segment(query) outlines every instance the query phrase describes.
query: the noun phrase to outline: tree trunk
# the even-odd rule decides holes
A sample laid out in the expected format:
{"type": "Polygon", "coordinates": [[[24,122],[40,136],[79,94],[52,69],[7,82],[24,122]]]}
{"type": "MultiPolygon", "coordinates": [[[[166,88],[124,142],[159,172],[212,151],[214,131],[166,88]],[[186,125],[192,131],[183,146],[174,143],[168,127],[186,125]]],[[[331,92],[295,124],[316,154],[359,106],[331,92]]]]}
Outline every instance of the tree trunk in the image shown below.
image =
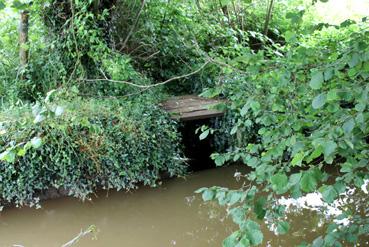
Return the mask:
{"type": "Polygon", "coordinates": [[[275,0],[270,0],[269,6],[267,10],[267,12],[264,28],[264,35],[267,35],[268,34],[269,24],[272,17],[272,12],[274,1],[275,0]]]}
{"type": "Polygon", "coordinates": [[[21,11],[21,16],[19,28],[19,42],[20,50],[19,48],[20,63],[21,75],[21,79],[25,80],[25,75],[24,70],[26,69],[28,62],[28,58],[29,54],[28,49],[28,40],[29,20],[29,12],[27,11],[21,11]]]}

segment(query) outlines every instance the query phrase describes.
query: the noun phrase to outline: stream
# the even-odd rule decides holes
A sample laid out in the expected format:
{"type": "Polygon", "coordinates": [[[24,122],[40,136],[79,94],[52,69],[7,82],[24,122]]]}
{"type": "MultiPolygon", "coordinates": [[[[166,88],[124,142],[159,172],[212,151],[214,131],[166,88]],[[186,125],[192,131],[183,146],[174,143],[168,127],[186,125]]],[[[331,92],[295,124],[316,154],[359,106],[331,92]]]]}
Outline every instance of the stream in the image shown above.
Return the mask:
{"type": "MultiPolygon", "coordinates": [[[[194,191],[201,187],[218,185],[237,189],[241,184],[233,177],[236,171],[244,172],[243,167],[239,166],[231,166],[222,168],[200,171],[186,177],[167,180],[159,188],[150,188],[144,187],[132,192],[107,192],[100,193],[90,201],[82,202],[72,198],[63,198],[42,202],[42,209],[26,208],[14,208],[6,209],[0,213],[0,247],[20,246],[29,247],[43,246],[52,247],[59,247],[73,238],[83,229],[87,229],[91,225],[95,225],[97,229],[96,235],[89,235],[80,240],[75,246],[86,247],[109,246],[146,247],[164,247],[169,246],[194,247],[221,246],[222,240],[237,228],[227,216],[225,209],[212,202],[204,203],[199,195],[194,196],[194,191]]],[[[339,209],[337,205],[327,205],[328,213],[322,214],[318,212],[317,207],[321,207],[323,203],[318,194],[310,194],[304,198],[297,200],[289,198],[282,198],[281,203],[286,205],[291,229],[289,233],[278,237],[263,223],[264,241],[262,246],[296,246],[304,240],[308,242],[323,234],[330,215],[339,214],[339,209]]],[[[368,239],[361,239],[361,246],[369,246],[368,239]]],[[[367,203],[368,195],[366,190],[362,204],[367,203]]],[[[347,202],[356,205],[361,204],[357,202],[347,202]]]]}

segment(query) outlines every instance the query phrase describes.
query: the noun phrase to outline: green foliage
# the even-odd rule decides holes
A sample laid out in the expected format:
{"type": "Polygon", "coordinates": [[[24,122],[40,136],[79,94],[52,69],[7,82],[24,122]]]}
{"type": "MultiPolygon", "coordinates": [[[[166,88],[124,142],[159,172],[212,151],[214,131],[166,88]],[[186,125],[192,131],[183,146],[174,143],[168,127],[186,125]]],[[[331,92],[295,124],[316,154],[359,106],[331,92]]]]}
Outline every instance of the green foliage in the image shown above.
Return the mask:
{"type": "Polygon", "coordinates": [[[69,194],[81,198],[85,198],[98,188],[119,190],[135,188],[140,182],[154,187],[162,172],[168,172],[171,176],[183,174],[184,168],[180,154],[179,145],[179,137],[176,133],[176,126],[158,107],[153,107],[147,96],[131,102],[122,102],[115,100],[87,100],[77,99],[70,101],[60,101],[32,106],[32,112],[29,105],[19,108],[13,108],[1,114],[1,142],[2,146],[0,168],[0,197],[3,201],[23,205],[37,202],[37,196],[42,192],[51,188],[68,190],[69,194]]]}
{"type": "MultiPolygon", "coordinates": [[[[167,92],[182,93],[199,92],[208,87],[201,95],[209,97],[223,97],[228,100],[221,107],[227,111],[224,121],[201,129],[201,140],[215,134],[216,146],[229,146],[228,151],[220,148],[212,156],[217,166],[232,162],[243,162],[253,170],[247,176],[249,184],[238,190],[215,187],[198,190],[205,201],[215,200],[221,205],[228,206],[230,216],[239,229],[224,240],[223,246],[254,246],[262,243],[263,235],[257,220],[272,219],[278,234],[286,234],[290,228],[289,223],[283,220],[285,208],[276,204],[276,198],[287,192],[296,199],[305,193],[319,191],[326,202],[331,203],[349,186],[361,187],[368,176],[368,123],[369,33],[367,24],[348,21],[336,26],[305,20],[313,18],[311,1],[275,1],[273,14],[268,27],[265,18],[267,1],[216,0],[206,1],[149,1],[39,0],[31,1],[7,1],[14,11],[30,10],[30,38],[26,47],[30,54],[28,65],[20,72],[18,60],[17,21],[14,17],[0,18],[0,94],[2,102],[1,125],[0,200],[20,205],[37,203],[38,194],[50,188],[64,189],[74,196],[84,199],[97,188],[131,189],[139,183],[154,185],[161,172],[168,172],[172,175],[182,174],[184,169],[176,126],[156,105],[162,93],[161,89],[148,89],[143,86],[191,72],[205,62],[210,62],[202,72],[166,85],[167,92]],[[338,167],[340,173],[334,178],[324,169],[330,166],[338,167]]],[[[332,224],[327,230],[326,236],[320,236],[313,242],[312,246],[338,246],[342,240],[354,243],[360,235],[368,234],[368,225],[354,212],[347,210],[339,217],[350,218],[351,224],[345,227],[332,224]]],[[[5,0],[0,0],[0,12],[5,8],[5,0]]]]}
{"type": "MultiPolygon", "coordinates": [[[[233,117],[233,125],[228,136],[234,140],[229,150],[223,154],[218,153],[211,155],[216,164],[220,165],[235,160],[240,160],[253,169],[247,176],[249,183],[262,185],[269,195],[263,199],[257,199],[261,195],[257,189],[249,199],[234,207],[227,202],[217,201],[222,205],[234,208],[243,207],[245,212],[235,221],[241,229],[227,239],[224,246],[229,242],[233,244],[243,238],[249,239],[240,247],[259,244],[249,232],[243,232],[242,224],[247,224],[252,217],[261,219],[267,216],[278,222],[276,227],[278,234],[286,234],[289,228],[289,223],[280,221],[282,211],[277,207],[274,195],[289,193],[296,198],[301,196],[305,193],[319,191],[326,202],[331,203],[348,187],[354,186],[360,189],[364,180],[368,179],[369,145],[368,135],[369,131],[368,93],[369,35],[367,24],[363,23],[337,29],[331,27],[310,33],[294,33],[295,39],[289,39],[285,47],[268,48],[256,52],[247,47],[243,47],[236,56],[214,56],[214,60],[223,65],[224,83],[219,88],[209,88],[203,95],[220,96],[224,95],[230,103],[226,106],[233,117]],[[328,166],[338,167],[342,172],[335,177],[325,171],[328,166]]],[[[368,225],[360,216],[353,213],[355,220],[351,220],[350,227],[336,226],[336,235],[330,232],[314,241],[313,246],[335,246],[339,242],[368,233],[368,225]]],[[[218,193],[235,193],[223,188],[217,188],[212,199],[218,199],[218,193]]],[[[248,187],[239,191],[241,197],[250,196],[248,187]]],[[[234,218],[234,209],[228,209],[229,214],[234,218]]]]}

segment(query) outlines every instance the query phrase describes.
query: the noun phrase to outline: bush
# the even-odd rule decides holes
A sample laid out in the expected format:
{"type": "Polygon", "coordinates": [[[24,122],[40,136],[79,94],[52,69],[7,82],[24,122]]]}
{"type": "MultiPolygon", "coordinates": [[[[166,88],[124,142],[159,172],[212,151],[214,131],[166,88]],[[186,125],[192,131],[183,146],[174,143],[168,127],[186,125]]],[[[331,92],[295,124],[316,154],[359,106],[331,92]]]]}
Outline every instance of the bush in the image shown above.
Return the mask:
{"type": "Polygon", "coordinates": [[[6,202],[22,205],[37,202],[37,197],[39,193],[52,188],[68,190],[70,195],[84,199],[91,193],[99,188],[108,189],[126,190],[134,188],[139,184],[154,186],[163,171],[172,176],[183,174],[185,167],[180,156],[179,144],[181,139],[176,131],[176,124],[164,113],[147,97],[142,97],[131,102],[111,99],[107,100],[89,100],[75,99],[69,102],[47,103],[42,107],[38,105],[33,106],[32,112],[29,105],[21,107],[13,108],[1,114],[1,146],[2,150],[0,168],[0,198],[6,202]]]}
{"type": "MultiPolygon", "coordinates": [[[[339,198],[341,194],[350,188],[360,189],[369,178],[368,168],[369,156],[369,107],[368,103],[369,85],[369,39],[368,24],[363,23],[344,27],[340,29],[328,28],[308,36],[296,34],[286,35],[287,45],[272,57],[266,58],[264,51],[254,53],[247,48],[243,49],[243,57],[234,59],[225,59],[222,63],[234,65],[226,67],[228,74],[222,87],[209,89],[204,95],[225,95],[229,101],[227,108],[233,115],[233,125],[230,133],[234,140],[232,147],[225,153],[212,155],[217,166],[229,162],[240,161],[253,170],[246,175],[249,185],[239,190],[230,190],[222,188],[213,188],[200,190],[208,201],[212,199],[233,208],[228,210],[234,221],[240,228],[224,242],[224,246],[234,246],[239,242],[250,241],[251,245],[259,245],[263,239],[258,224],[251,219],[274,219],[274,224],[282,224],[289,228],[288,222],[284,222],[284,211],[278,203],[279,196],[288,193],[295,199],[311,192],[320,192],[324,201],[330,203],[339,198]],[[259,237],[257,241],[248,235],[251,230],[259,237]],[[338,170],[334,176],[327,170],[338,170]],[[252,230],[245,228],[247,224],[252,224],[252,230]],[[268,197],[264,197],[264,192],[268,192],[268,197]]],[[[358,237],[368,235],[368,222],[365,215],[361,216],[359,212],[346,209],[340,217],[349,219],[349,226],[332,225],[325,238],[324,246],[340,246],[339,242],[347,241],[353,244],[358,241],[358,237]],[[348,237],[352,233],[354,237],[348,237]]]]}

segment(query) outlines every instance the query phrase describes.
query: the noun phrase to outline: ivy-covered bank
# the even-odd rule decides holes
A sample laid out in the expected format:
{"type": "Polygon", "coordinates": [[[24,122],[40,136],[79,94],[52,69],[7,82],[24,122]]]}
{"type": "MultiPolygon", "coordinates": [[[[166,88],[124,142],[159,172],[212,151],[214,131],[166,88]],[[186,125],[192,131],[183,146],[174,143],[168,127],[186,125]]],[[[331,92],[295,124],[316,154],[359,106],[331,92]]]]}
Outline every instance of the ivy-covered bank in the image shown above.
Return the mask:
{"type": "MultiPolygon", "coordinates": [[[[119,27],[119,9],[127,4],[131,6],[130,1],[39,1],[0,1],[1,22],[0,31],[0,90],[1,100],[0,123],[0,206],[11,204],[19,206],[39,206],[39,197],[51,189],[62,191],[81,199],[85,199],[98,189],[130,190],[141,184],[155,186],[161,175],[178,176],[185,174],[186,166],[182,153],[181,138],[177,130],[177,123],[170,119],[168,115],[159,108],[158,104],[166,95],[162,88],[149,86],[155,83],[147,74],[134,67],[135,62],[116,47],[116,32],[129,33],[133,26],[119,27]],[[28,32],[21,34],[27,36],[27,43],[21,44],[13,41],[18,40],[19,16],[22,16],[23,25],[28,32]],[[23,60],[19,61],[18,50],[23,50],[23,60]],[[118,28],[113,30],[112,23],[118,28]]],[[[141,6],[137,0],[133,7],[141,6]]],[[[132,12],[130,17],[134,18],[137,12],[132,12]]]]}
{"type": "Polygon", "coordinates": [[[43,192],[51,188],[67,190],[69,195],[84,199],[91,193],[101,188],[106,189],[128,190],[134,188],[139,184],[154,186],[156,182],[165,171],[171,176],[184,174],[185,169],[180,150],[180,138],[176,131],[176,123],[169,119],[159,108],[154,106],[146,97],[140,97],[136,100],[128,102],[112,100],[75,99],[71,101],[46,102],[43,106],[39,104],[12,108],[1,113],[1,143],[2,149],[0,167],[0,197],[3,202],[14,203],[18,205],[32,205],[38,202],[38,196],[43,192]]]}

